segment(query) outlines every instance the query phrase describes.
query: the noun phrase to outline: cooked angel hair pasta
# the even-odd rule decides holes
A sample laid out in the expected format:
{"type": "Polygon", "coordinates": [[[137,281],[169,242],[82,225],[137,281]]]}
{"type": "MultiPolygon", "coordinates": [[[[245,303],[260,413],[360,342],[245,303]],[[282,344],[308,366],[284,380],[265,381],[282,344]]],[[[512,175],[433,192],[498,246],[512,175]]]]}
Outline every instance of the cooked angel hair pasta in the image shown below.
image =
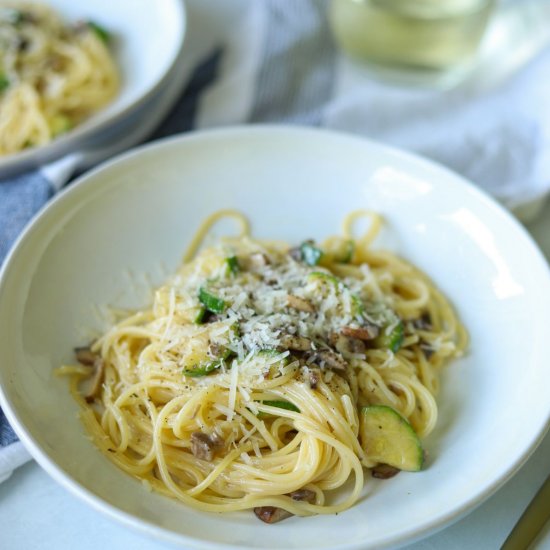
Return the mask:
{"type": "Polygon", "coordinates": [[[82,122],[113,99],[119,88],[118,72],[107,45],[109,34],[102,28],[93,22],[82,22],[69,27],[49,8],[42,4],[0,1],[0,155],[14,154],[28,147],[43,145],[82,122]]]}
{"type": "Polygon", "coordinates": [[[433,431],[437,418],[436,394],[440,367],[464,351],[468,339],[450,304],[421,271],[391,253],[370,247],[380,225],[379,216],[366,212],[353,213],[345,220],[343,237],[332,237],[319,247],[310,240],[295,248],[276,242],[260,242],[249,237],[246,221],[236,213],[223,211],[205,222],[177,274],[155,292],[153,305],[122,320],[89,347],[76,350],[81,366],[64,366],[62,372],[72,376],[72,391],[82,406],[82,419],[98,447],[118,466],[157,490],[204,511],[223,512],[254,508],[259,518],[270,523],[291,514],[304,515],[340,512],[357,502],[364,484],[365,469],[371,469],[383,478],[400,469],[420,470],[423,460],[419,439],[433,431]],[[242,224],[243,234],[196,253],[211,225],[222,215],[234,215],[242,224]],[[371,437],[362,420],[376,413],[376,425],[387,421],[400,429],[371,437]],[[372,221],[367,236],[354,240],[352,232],[356,218],[365,216],[372,221]],[[331,499],[331,493],[352,478],[353,482],[347,496],[331,499]],[[84,393],[82,380],[94,370],[95,379],[84,393]],[[405,449],[393,463],[383,457],[392,457],[389,448],[405,449]],[[400,455],[412,452],[413,466],[400,455]],[[378,470],[381,462],[394,466],[388,470],[378,470]]]}

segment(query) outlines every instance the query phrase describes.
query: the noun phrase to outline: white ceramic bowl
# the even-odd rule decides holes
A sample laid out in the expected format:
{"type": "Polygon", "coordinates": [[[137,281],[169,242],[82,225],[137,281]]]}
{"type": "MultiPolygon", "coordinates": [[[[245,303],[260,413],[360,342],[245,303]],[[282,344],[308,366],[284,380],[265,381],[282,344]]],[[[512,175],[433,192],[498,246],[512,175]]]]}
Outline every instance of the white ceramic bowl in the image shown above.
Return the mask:
{"type": "Polygon", "coordinates": [[[122,75],[122,88],[114,101],[68,133],[43,146],[26,150],[14,155],[0,157],[0,179],[50,162],[71,152],[93,144],[104,131],[122,121],[137,110],[163,87],[182,52],[185,33],[186,20],[183,0],[88,0],[84,3],[70,0],[47,0],[48,4],[70,22],[85,19],[94,20],[108,29],[114,36],[114,55],[122,75]]]}
{"type": "Polygon", "coordinates": [[[0,401],[6,415],[37,461],[59,482],[99,510],[151,535],[202,549],[242,548],[360,549],[390,546],[412,541],[446,525],[472,509],[515,473],[545,434],[550,416],[550,369],[547,358],[547,331],[550,324],[550,276],[545,260],[521,226],[489,198],[452,173],[427,161],[357,138],[314,130],[279,127],[249,127],[207,132],[175,138],[133,151],[87,174],[49,204],[26,231],[6,263],[0,281],[0,401]],[[319,238],[338,232],[343,215],[359,206],[380,210],[387,222],[381,241],[428,272],[455,305],[472,338],[468,355],[443,372],[439,425],[425,443],[431,460],[425,471],[367,483],[364,500],[338,516],[296,517],[270,527],[256,520],[251,513],[216,515],[197,512],[174,500],[147,492],[140,483],[117,469],[87,439],[65,381],[52,375],[55,368],[72,359],[72,347],[85,341],[85,330],[99,326],[93,312],[97,305],[144,306],[146,274],[157,285],[176,266],[193,232],[206,215],[220,208],[235,207],[250,216],[255,235],[298,242],[305,237],[319,238]]]}

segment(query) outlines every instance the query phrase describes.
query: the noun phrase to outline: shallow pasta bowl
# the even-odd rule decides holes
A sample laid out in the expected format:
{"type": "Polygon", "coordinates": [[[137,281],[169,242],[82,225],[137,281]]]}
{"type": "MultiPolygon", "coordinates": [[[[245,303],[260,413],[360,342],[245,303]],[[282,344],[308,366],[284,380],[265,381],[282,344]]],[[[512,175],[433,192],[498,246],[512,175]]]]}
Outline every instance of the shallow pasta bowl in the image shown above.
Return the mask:
{"type": "Polygon", "coordinates": [[[0,279],[0,401],[12,425],[38,462],[59,482],[94,507],[119,520],[159,538],[203,549],[240,548],[313,548],[352,549],[394,546],[420,538],[460,518],[494,492],[519,469],[546,432],[550,416],[547,389],[550,373],[546,357],[546,332],[550,322],[550,277],[546,262],[521,226],[490,199],[456,175],[430,162],[357,138],[315,130],[278,127],[253,127],[212,131],[171,139],[133,151],[87,174],[56,198],[31,224],[10,255],[0,279]],[[292,243],[337,233],[344,215],[360,206],[379,211],[387,222],[378,243],[399,253],[427,272],[452,301],[472,337],[468,354],[445,369],[439,397],[440,417],[435,432],[424,442],[430,458],[426,469],[419,473],[402,473],[388,481],[369,480],[360,503],[339,515],[289,519],[273,526],[260,523],[251,513],[209,514],[195,511],[174,500],[147,491],[140,482],[121,472],[90,443],[76,414],[77,407],[68,392],[67,383],[53,374],[57,366],[72,360],[72,348],[86,339],[90,329],[101,329],[97,306],[140,307],[148,302],[150,285],[160,284],[178,264],[197,227],[208,214],[223,208],[235,208],[249,216],[256,237],[284,239],[292,243]]]}
{"type": "MultiPolygon", "coordinates": [[[[153,2],[146,0],[126,0],[114,2],[107,0],[90,0],[85,3],[73,2],[69,0],[47,0],[48,4],[68,22],[76,22],[80,20],[91,20],[99,23],[113,34],[113,55],[121,74],[121,89],[112,102],[67,133],[42,146],[28,149],[14,155],[0,156],[0,178],[5,177],[49,163],[72,152],[104,146],[106,140],[114,140],[117,126],[121,125],[142,107],[149,104],[167,84],[182,55],[186,23],[183,0],[160,0],[153,2]]],[[[122,127],[122,137],[129,129],[122,127]]]]}

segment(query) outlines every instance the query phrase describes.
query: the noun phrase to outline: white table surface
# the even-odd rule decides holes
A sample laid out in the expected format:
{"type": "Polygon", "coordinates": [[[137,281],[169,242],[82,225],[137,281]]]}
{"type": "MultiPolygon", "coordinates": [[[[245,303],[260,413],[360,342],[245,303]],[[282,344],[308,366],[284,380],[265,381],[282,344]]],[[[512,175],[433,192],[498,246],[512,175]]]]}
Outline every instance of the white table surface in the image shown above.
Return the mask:
{"type": "MultiPolygon", "coordinates": [[[[2,550],[25,549],[77,548],[81,550],[113,549],[160,550],[168,546],[131,531],[89,507],[52,480],[35,462],[27,464],[15,472],[10,479],[0,485],[0,546],[2,550]]],[[[479,549],[488,550],[500,548],[507,535],[550,472],[550,432],[518,473],[501,488],[498,492],[465,518],[428,538],[407,547],[408,550],[448,550],[479,549]]],[[[527,226],[550,261],[550,201],[535,222],[527,226]]],[[[550,550],[550,521],[533,548],[550,550]]]]}

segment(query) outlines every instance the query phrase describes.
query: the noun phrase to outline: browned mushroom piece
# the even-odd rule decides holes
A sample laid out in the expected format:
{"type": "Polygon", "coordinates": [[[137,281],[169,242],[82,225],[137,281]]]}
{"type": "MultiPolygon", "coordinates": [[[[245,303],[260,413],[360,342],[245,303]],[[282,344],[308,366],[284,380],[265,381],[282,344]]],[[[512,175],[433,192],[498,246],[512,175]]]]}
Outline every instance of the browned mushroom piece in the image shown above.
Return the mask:
{"type": "Polygon", "coordinates": [[[429,330],[433,327],[432,322],[431,315],[427,312],[422,315],[422,316],[418,318],[413,320],[412,323],[415,328],[421,330],[429,330]]]}
{"type": "Polygon", "coordinates": [[[269,524],[275,523],[283,520],[292,516],[293,514],[281,508],[276,507],[272,506],[265,506],[261,507],[254,507],[254,514],[262,521],[269,524]]]}
{"type": "Polygon", "coordinates": [[[336,332],[334,332],[329,335],[329,342],[333,348],[342,354],[351,353],[363,353],[367,350],[364,341],[354,338],[350,338],[336,332]]]}
{"type": "Polygon", "coordinates": [[[217,451],[223,447],[225,443],[222,437],[221,437],[216,433],[209,435],[202,432],[195,432],[191,434],[191,450],[193,455],[198,458],[210,462],[212,461],[217,451]]]}
{"type": "Polygon", "coordinates": [[[292,492],[289,495],[293,500],[298,501],[305,501],[311,504],[315,504],[316,494],[314,491],[307,489],[303,488],[292,492]]]}
{"type": "Polygon", "coordinates": [[[260,269],[270,264],[270,261],[266,254],[260,252],[254,253],[249,256],[249,261],[251,268],[256,269],[260,269]]]}
{"type": "Polygon", "coordinates": [[[368,341],[376,338],[379,334],[379,327],[372,325],[357,328],[348,326],[343,327],[341,330],[342,335],[347,336],[345,337],[353,338],[364,341],[368,341]]]}
{"type": "Polygon", "coordinates": [[[105,365],[103,359],[98,356],[97,355],[93,365],[94,369],[88,388],[84,396],[85,400],[89,403],[93,402],[99,393],[103,382],[105,371],[105,365]]]}
{"type": "Polygon", "coordinates": [[[320,381],[320,371],[317,369],[309,369],[309,380],[310,388],[313,390],[317,389],[318,385],[320,381]]]}
{"type": "Polygon", "coordinates": [[[298,245],[298,247],[294,247],[290,249],[289,248],[288,254],[291,258],[298,262],[302,261],[302,254],[301,249],[298,245]]]}
{"type": "MultiPolygon", "coordinates": [[[[269,524],[278,522],[293,516],[293,514],[281,508],[272,506],[254,507],[254,514],[262,521],[269,524]]],[[[306,502],[314,504],[316,496],[315,492],[304,488],[292,492],[288,494],[293,500],[306,502]]]]}
{"type": "Polygon", "coordinates": [[[226,350],[227,349],[223,346],[219,344],[215,343],[211,343],[208,348],[207,352],[209,357],[216,358],[218,358],[222,356],[226,350]]]}
{"type": "Polygon", "coordinates": [[[309,301],[294,295],[287,295],[287,302],[288,306],[299,311],[311,313],[315,311],[314,307],[309,301]]]}
{"type": "Polygon", "coordinates": [[[88,366],[94,366],[95,362],[98,358],[98,354],[92,351],[87,345],[86,347],[80,347],[74,348],[75,358],[76,356],[77,361],[83,365],[88,366]]]}
{"type": "Polygon", "coordinates": [[[388,479],[393,477],[398,474],[401,470],[387,464],[380,464],[372,468],[371,472],[373,477],[379,479],[388,479]]]}
{"type": "Polygon", "coordinates": [[[435,351],[431,345],[424,343],[420,343],[420,348],[424,355],[427,360],[428,360],[432,357],[435,352],[435,351]]]}
{"type": "Polygon", "coordinates": [[[312,343],[310,339],[301,336],[293,335],[286,334],[281,337],[281,346],[285,349],[297,351],[307,351],[312,349],[312,343]]]}
{"type": "Polygon", "coordinates": [[[310,355],[310,359],[320,366],[322,368],[326,368],[339,371],[346,370],[348,366],[348,364],[342,356],[342,355],[338,353],[331,350],[319,350],[314,352],[310,355]]]}

